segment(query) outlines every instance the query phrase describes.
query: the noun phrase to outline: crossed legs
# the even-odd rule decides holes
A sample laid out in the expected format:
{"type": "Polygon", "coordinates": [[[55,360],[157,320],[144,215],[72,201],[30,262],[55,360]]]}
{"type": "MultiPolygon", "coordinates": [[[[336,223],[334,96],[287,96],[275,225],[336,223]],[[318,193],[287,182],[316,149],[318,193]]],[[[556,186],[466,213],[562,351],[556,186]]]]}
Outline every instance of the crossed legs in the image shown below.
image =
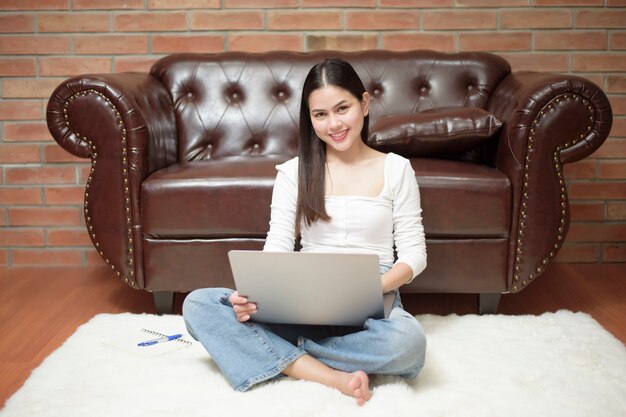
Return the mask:
{"type": "Polygon", "coordinates": [[[187,298],[183,307],[183,315],[190,334],[202,343],[231,385],[238,391],[243,391],[260,382],[275,377],[281,373],[296,378],[318,382],[335,388],[347,395],[354,396],[358,404],[363,404],[371,397],[368,374],[388,374],[411,378],[417,376],[424,363],[426,341],[422,328],[414,318],[402,309],[398,297],[389,319],[368,320],[362,330],[346,334],[330,335],[323,325],[305,329],[297,326],[266,325],[252,322],[239,323],[227,298],[233,290],[221,288],[195,290],[187,298]]]}

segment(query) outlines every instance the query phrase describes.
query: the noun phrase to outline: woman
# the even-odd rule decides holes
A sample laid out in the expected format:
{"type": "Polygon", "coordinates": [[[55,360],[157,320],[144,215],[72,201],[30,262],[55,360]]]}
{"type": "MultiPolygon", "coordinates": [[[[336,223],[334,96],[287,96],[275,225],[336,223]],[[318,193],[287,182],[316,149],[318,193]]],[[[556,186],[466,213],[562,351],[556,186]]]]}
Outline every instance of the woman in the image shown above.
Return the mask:
{"type": "Polygon", "coordinates": [[[255,384],[280,375],[319,382],[356,398],[360,406],[371,398],[368,374],[389,374],[414,379],[424,365],[426,342],[423,330],[415,318],[402,309],[398,288],[422,272],[426,265],[426,253],[418,187],[409,161],[397,155],[381,153],[367,146],[370,97],[352,66],[343,60],[329,59],[312,67],[305,81],[301,100],[299,156],[279,166],[272,197],[270,226],[264,251],[293,251],[296,237],[301,237],[302,252],[374,253],[380,257],[383,292],[392,292],[395,299],[389,319],[368,319],[362,328],[263,324],[249,321],[256,311],[256,305],[232,290],[220,288],[195,290],[185,299],[183,314],[190,334],[202,343],[232,386],[239,391],[245,391],[255,384]],[[397,251],[397,260],[394,264],[394,244],[397,251]]]}

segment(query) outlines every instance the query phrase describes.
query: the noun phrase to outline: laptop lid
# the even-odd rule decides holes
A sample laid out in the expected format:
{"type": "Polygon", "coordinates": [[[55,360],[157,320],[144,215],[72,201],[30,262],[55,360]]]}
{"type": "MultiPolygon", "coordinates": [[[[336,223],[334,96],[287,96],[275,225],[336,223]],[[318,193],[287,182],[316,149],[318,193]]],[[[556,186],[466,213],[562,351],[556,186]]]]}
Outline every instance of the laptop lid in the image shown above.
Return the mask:
{"type": "Polygon", "coordinates": [[[331,254],[292,252],[271,252],[231,250],[228,254],[233,275],[238,292],[257,304],[257,313],[252,316],[252,320],[260,322],[277,323],[328,325],[343,325],[362,326],[367,318],[380,318],[387,317],[384,306],[378,256],[370,254],[331,254]]]}

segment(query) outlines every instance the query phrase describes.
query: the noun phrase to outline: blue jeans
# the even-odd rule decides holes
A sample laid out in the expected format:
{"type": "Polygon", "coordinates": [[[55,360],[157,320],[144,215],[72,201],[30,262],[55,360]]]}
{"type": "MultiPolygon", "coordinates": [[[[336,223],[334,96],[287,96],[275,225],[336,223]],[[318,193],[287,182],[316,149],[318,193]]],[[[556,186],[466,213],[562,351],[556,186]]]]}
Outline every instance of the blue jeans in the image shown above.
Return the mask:
{"type": "Polygon", "coordinates": [[[233,290],[224,288],[207,288],[193,291],[186,298],[183,307],[183,316],[189,333],[205,347],[232,387],[238,391],[245,391],[254,385],[277,376],[288,366],[302,355],[308,354],[332,368],[347,372],[361,370],[369,374],[397,375],[406,378],[415,378],[424,365],[426,344],[425,334],[419,322],[402,308],[399,291],[394,291],[395,298],[389,319],[368,319],[363,327],[268,324],[252,322],[239,322],[228,299],[233,290]]]}

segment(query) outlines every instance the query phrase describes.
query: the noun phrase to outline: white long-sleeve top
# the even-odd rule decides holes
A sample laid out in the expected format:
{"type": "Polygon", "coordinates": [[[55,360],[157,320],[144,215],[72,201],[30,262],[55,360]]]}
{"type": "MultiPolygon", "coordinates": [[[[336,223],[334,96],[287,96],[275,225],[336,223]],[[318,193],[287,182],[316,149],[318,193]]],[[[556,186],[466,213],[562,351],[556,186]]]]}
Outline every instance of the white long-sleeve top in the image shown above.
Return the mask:
{"type": "MultiPolygon", "coordinates": [[[[397,262],[403,262],[413,270],[413,278],[426,268],[426,246],[421,214],[420,195],[414,172],[408,160],[396,154],[390,153],[386,157],[384,168],[384,187],[377,197],[345,196],[325,196],[326,210],[331,219],[329,222],[317,221],[309,227],[303,226],[301,230],[301,252],[342,253],[362,253],[379,255],[381,265],[392,266],[394,262],[394,244],[397,252],[397,262]]],[[[293,251],[295,243],[295,231],[296,203],[298,191],[298,156],[276,167],[278,171],[272,195],[270,227],[263,251],[278,252],[293,251]]]]}

